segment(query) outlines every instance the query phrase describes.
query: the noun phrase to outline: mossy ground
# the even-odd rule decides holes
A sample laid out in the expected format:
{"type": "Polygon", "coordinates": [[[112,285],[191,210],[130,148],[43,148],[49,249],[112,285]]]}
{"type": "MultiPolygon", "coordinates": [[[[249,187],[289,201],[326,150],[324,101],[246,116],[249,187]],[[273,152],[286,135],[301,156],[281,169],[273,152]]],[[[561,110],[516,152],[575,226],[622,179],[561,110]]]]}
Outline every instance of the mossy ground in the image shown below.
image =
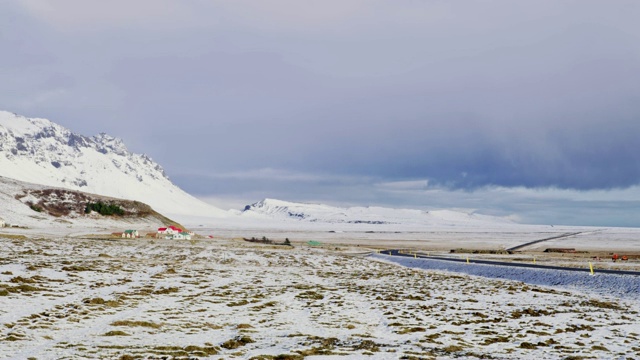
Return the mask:
{"type": "Polygon", "coordinates": [[[429,272],[405,268],[364,258],[314,250],[239,248],[223,243],[201,241],[197,243],[108,241],[67,239],[63,241],[0,239],[0,295],[5,306],[0,310],[0,357],[18,357],[37,348],[37,358],[111,358],[130,359],[170,357],[177,358],[300,359],[314,355],[339,356],[349,354],[365,357],[412,359],[430,359],[444,357],[493,358],[633,358],[640,357],[640,317],[637,304],[610,299],[592,298],[582,294],[510,281],[491,280],[440,272],[429,272]]]}

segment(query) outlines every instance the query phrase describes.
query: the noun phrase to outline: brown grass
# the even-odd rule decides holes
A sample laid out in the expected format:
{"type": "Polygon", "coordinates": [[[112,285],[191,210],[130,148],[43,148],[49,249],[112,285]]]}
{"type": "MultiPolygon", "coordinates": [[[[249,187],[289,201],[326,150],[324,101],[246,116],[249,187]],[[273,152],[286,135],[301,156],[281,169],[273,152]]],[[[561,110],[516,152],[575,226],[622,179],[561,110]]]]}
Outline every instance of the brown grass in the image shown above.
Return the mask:
{"type": "Polygon", "coordinates": [[[161,327],[162,325],[163,324],[152,323],[154,322],[142,321],[123,320],[119,321],[116,321],[110,324],[113,326],[118,326],[139,327],[145,327],[157,329],[161,327]]]}

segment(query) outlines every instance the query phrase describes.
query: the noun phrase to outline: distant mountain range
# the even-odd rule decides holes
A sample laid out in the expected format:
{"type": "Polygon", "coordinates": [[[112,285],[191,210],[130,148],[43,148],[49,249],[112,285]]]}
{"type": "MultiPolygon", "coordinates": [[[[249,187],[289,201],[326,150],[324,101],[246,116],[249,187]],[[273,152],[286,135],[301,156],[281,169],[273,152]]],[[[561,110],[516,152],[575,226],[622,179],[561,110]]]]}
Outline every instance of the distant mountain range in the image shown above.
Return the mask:
{"type": "Polygon", "coordinates": [[[495,224],[515,224],[510,219],[484,215],[471,212],[464,212],[448,210],[441,210],[427,211],[407,209],[398,209],[379,207],[355,207],[343,208],[317,204],[308,204],[289,202],[272,199],[265,199],[250,205],[247,205],[241,213],[245,216],[293,221],[337,224],[400,225],[420,225],[424,226],[447,225],[472,226],[490,223],[495,224]]]}
{"type": "MultiPolygon", "coordinates": [[[[242,211],[235,210],[225,211],[203,202],[180,189],[169,180],[162,167],[147,156],[129,152],[121,140],[104,134],[88,137],[74,133],[67,129],[46,119],[30,118],[0,110],[0,177],[6,177],[0,183],[0,190],[7,199],[25,193],[19,188],[34,189],[33,184],[38,184],[48,188],[62,188],[148,204],[157,212],[183,222],[214,222],[221,219],[238,224],[290,223],[294,224],[317,223],[368,226],[390,225],[435,226],[469,226],[513,224],[511,220],[468,212],[446,210],[428,211],[374,207],[360,207],[342,208],[316,204],[303,204],[270,199],[266,199],[245,207],[242,211]]],[[[12,201],[12,214],[35,216],[22,197],[22,204],[28,211],[15,211],[16,202],[12,201]]],[[[0,219],[9,210],[0,205],[0,219]]],[[[43,194],[29,190],[29,194],[43,194]]],[[[33,199],[32,204],[43,199],[33,199]]],[[[76,216],[76,221],[82,216],[76,216]]]]}

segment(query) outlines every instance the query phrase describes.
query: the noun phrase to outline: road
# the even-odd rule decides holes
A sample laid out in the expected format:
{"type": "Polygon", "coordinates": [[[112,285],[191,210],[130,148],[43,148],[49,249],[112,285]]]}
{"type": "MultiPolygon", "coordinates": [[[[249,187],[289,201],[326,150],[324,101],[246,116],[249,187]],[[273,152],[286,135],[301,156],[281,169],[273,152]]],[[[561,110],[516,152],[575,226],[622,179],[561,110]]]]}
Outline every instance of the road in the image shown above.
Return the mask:
{"type": "Polygon", "coordinates": [[[536,240],[523,244],[507,249],[505,250],[510,251],[514,251],[534,244],[546,241],[553,240],[570,237],[573,236],[581,234],[583,232],[575,232],[573,233],[567,233],[560,235],[542,239],[536,240]]]}
{"type": "MultiPolygon", "coordinates": [[[[580,272],[590,272],[590,269],[586,268],[580,268],[531,264],[527,263],[507,262],[487,260],[472,259],[470,258],[465,259],[439,256],[426,256],[422,254],[404,252],[407,250],[395,249],[388,250],[380,251],[380,254],[394,256],[398,256],[416,258],[423,258],[433,260],[437,260],[475,264],[480,264],[504,266],[529,268],[558,270],[580,272]]],[[[622,275],[627,275],[640,276],[640,271],[609,270],[603,269],[595,269],[595,273],[600,273],[622,275]]]]}

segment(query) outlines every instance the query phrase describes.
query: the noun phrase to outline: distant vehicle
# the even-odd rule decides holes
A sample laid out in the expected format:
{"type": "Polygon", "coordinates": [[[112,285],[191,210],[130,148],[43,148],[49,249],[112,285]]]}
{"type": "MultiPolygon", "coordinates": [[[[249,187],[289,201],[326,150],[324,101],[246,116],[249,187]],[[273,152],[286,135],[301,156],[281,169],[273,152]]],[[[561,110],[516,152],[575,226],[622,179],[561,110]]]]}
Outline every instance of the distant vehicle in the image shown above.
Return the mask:
{"type": "Polygon", "coordinates": [[[628,256],[626,255],[619,256],[617,253],[614,253],[612,256],[612,261],[615,262],[618,260],[624,261],[628,261],[628,256]]]}

